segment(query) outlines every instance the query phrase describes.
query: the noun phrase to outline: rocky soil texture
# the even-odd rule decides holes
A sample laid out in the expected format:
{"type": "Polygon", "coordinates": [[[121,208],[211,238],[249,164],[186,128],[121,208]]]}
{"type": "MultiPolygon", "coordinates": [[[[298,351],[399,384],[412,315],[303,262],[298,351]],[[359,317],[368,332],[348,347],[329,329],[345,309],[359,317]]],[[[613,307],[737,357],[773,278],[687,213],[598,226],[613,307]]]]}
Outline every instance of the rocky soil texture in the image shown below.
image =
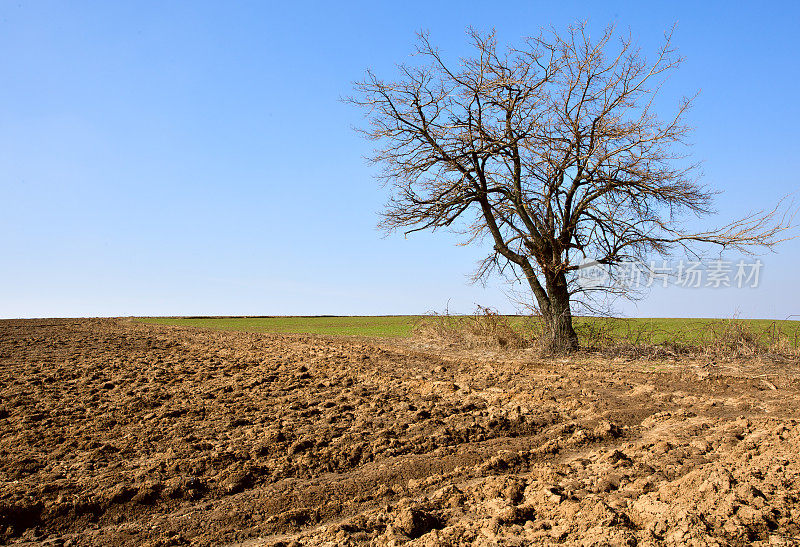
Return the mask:
{"type": "Polygon", "coordinates": [[[208,331],[142,325],[123,320],[0,320],[0,542],[62,545],[363,545],[553,545],[800,545],[800,366],[792,363],[728,367],[699,363],[658,363],[539,358],[514,351],[492,354],[438,351],[409,344],[208,331]]]}

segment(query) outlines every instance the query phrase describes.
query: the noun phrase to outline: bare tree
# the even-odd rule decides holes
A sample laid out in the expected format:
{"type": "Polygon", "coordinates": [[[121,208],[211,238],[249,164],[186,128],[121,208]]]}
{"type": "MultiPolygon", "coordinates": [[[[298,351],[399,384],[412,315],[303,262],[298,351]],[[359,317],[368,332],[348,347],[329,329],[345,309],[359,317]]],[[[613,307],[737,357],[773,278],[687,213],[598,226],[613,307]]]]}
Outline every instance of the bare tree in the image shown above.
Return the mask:
{"type": "Polygon", "coordinates": [[[712,192],[699,184],[698,168],[679,151],[689,130],[682,120],[692,100],[683,98],[675,114],[663,120],[654,113],[654,101],[666,77],[682,62],[670,44],[671,32],[650,63],[627,36],[614,41],[615,31],[610,27],[594,42],[583,25],[576,25],[560,35],[553,30],[525,40],[523,46],[498,50],[494,33],[485,34],[469,29],[475,54],[450,66],[425,34],[420,34],[415,58],[422,62],[400,66],[397,81],[382,81],[369,70],[349,101],[366,108],[370,125],[360,130],[377,145],[372,160],[382,167],[380,177],[394,190],[383,214],[385,229],[411,231],[448,227],[463,230],[469,243],[489,236],[494,250],[479,268],[479,274],[509,267],[525,278],[552,336],[551,347],[558,351],[576,349],[578,340],[572,324],[571,303],[583,289],[571,282],[582,260],[591,258],[608,267],[704,242],[739,251],[755,245],[773,247],[787,224],[777,209],[757,213],[718,229],[696,232],[684,228],[680,216],[687,213],[700,217],[712,213],[712,192]]]}

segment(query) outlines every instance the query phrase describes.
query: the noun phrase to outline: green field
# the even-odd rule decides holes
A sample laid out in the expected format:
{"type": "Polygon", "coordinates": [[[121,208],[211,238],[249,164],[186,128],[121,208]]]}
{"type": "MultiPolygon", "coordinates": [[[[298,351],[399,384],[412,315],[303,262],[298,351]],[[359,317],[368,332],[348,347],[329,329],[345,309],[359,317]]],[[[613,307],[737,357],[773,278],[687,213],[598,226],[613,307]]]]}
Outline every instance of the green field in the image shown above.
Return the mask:
{"type": "Polygon", "coordinates": [[[162,318],[158,317],[146,318],[138,318],[134,320],[146,323],[197,327],[231,331],[290,333],[376,337],[409,337],[415,324],[421,316],[342,316],[332,317],[328,316],[314,317],[230,317],[184,318],[178,317],[162,318]]]}
{"type": "MultiPolygon", "coordinates": [[[[622,338],[632,342],[647,343],[677,342],[689,344],[702,344],[712,339],[712,332],[739,325],[766,340],[778,333],[796,346],[800,338],[800,321],[662,318],[613,319],[581,317],[574,319],[583,346],[590,339],[602,337],[622,338]]],[[[232,331],[318,334],[327,335],[378,337],[409,337],[422,316],[325,316],[321,317],[151,317],[134,319],[144,323],[196,327],[232,331]]],[[[530,320],[522,317],[511,316],[510,323],[522,331],[530,320]]]]}

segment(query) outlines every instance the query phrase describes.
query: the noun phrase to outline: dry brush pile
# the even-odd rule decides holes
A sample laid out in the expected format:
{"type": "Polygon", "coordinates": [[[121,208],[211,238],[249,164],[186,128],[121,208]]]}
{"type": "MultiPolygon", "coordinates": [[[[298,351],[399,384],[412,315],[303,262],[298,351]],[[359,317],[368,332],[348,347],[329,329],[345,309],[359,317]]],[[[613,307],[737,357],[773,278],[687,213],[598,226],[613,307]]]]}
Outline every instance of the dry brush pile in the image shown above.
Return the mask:
{"type": "MultiPolygon", "coordinates": [[[[612,318],[586,318],[575,325],[580,341],[580,352],[603,356],[608,358],[621,357],[644,359],[691,358],[717,361],[758,360],[766,363],[800,361],[800,329],[790,332],[781,329],[776,320],[762,328],[736,318],[705,322],[680,328],[659,326],[645,322],[612,318]]],[[[421,319],[415,326],[413,333],[415,340],[428,345],[452,348],[529,349],[537,351],[542,355],[550,354],[544,323],[539,316],[504,316],[489,308],[479,306],[474,314],[464,315],[431,313],[421,319]]]]}

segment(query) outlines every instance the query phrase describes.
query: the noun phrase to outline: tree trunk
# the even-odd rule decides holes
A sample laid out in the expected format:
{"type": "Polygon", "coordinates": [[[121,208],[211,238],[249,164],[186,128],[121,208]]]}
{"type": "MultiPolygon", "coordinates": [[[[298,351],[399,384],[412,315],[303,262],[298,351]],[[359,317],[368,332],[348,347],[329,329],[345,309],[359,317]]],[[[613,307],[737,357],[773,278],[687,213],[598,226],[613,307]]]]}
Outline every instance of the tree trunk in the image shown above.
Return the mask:
{"type": "Polygon", "coordinates": [[[573,326],[570,305],[570,297],[565,276],[560,274],[546,280],[546,295],[536,293],[548,338],[548,348],[555,353],[566,353],[577,350],[579,346],[578,338],[573,326]]]}
{"type": "Polygon", "coordinates": [[[564,294],[557,293],[551,295],[551,307],[552,313],[549,319],[551,335],[551,350],[557,353],[564,353],[573,351],[578,349],[579,345],[578,338],[572,323],[572,317],[569,302],[569,296],[564,290],[564,294]]]}

